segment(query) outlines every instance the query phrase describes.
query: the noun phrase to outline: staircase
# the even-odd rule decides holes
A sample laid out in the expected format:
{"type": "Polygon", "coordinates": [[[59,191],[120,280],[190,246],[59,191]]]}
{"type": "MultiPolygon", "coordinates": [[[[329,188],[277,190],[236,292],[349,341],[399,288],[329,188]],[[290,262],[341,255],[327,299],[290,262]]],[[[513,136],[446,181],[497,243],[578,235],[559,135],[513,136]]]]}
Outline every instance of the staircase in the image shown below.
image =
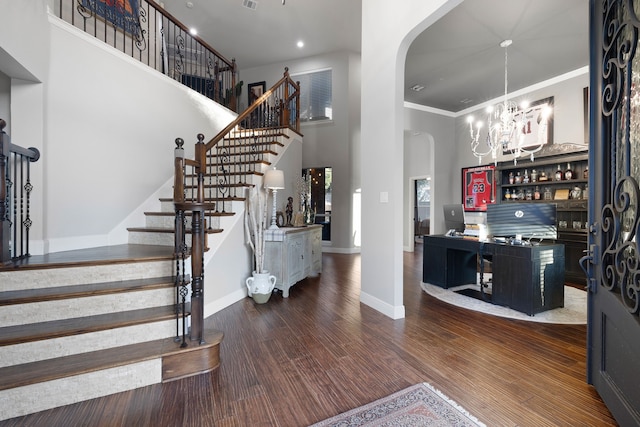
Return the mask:
{"type": "Polygon", "coordinates": [[[206,345],[189,345],[188,350],[180,349],[181,342],[174,339],[182,326],[176,322],[173,254],[171,248],[136,245],[118,246],[32,257],[28,262],[0,272],[0,318],[3,326],[0,331],[0,419],[6,419],[76,402],[212,370],[219,365],[219,345],[223,335],[219,332],[209,332],[206,345]],[[179,353],[196,352],[199,356],[186,359],[179,353]]]}
{"type": "MultiPolygon", "coordinates": [[[[263,133],[257,130],[248,134],[244,131],[233,132],[215,149],[216,153],[208,156],[207,163],[215,171],[210,174],[210,183],[205,186],[205,203],[214,203],[216,209],[205,211],[206,224],[205,229],[208,248],[209,236],[222,234],[224,229],[224,219],[235,215],[235,210],[240,206],[235,202],[245,202],[245,189],[261,184],[265,169],[272,165],[275,158],[285,150],[290,138],[289,131],[285,129],[276,132],[263,133]],[[223,174],[219,169],[230,170],[227,165],[234,165],[233,172],[223,174]],[[225,166],[221,165],[220,160],[224,158],[225,166]]],[[[159,198],[160,210],[145,212],[145,226],[128,228],[130,244],[139,244],[175,246],[175,208],[173,198],[159,198]]],[[[189,212],[185,215],[186,241],[187,246],[191,247],[191,216],[189,212]]],[[[185,185],[186,199],[194,198],[195,185],[185,185]]]]}
{"type": "MultiPolygon", "coordinates": [[[[182,323],[176,319],[177,292],[175,287],[176,263],[174,256],[175,211],[172,199],[162,198],[159,212],[147,212],[145,227],[129,228],[129,244],[32,257],[0,270],[0,401],[0,421],[85,400],[211,371],[220,364],[219,346],[223,333],[204,329],[204,345],[186,340],[187,348],[181,348],[182,323]]],[[[214,167],[221,156],[229,163],[244,164],[245,173],[224,178],[228,187],[222,190],[218,184],[209,185],[207,202],[215,203],[215,210],[207,212],[207,236],[216,236],[215,247],[222,245],[224,219],[234,215],[232,207],[239,208],[246,188],[259,184],[265,168],[272,164],[272,159],[286,149],[289,130],[261,138],[260,147],[255,146],[256,136],[242,137],[231,135],[208,160],[214,167]],[[248,153],[255,161],[247,161],[248,153]]],[[[190,215],[186,215],[186,230],[190,230],[190,215]]],[[[214,175],[212,182],[222,182],[221,176],[214,175]]],[[[184,191],[192,191],[193,187],[186,186],[184,191]]],[[[187,245],[192,244],[187,233],[187,245]]]]}

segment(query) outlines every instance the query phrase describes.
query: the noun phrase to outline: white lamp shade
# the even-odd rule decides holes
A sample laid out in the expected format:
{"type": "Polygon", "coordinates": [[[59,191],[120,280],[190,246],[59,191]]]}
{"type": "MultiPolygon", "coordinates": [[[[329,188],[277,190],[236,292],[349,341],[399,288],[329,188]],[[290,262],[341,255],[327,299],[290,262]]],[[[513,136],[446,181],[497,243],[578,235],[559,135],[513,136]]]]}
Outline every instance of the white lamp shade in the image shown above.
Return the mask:
{"type": "Polygon", "coordinates": [[[284,174],[282,170],[272,169],[267,170],[264,176],[264,187],[268,189],[284,189],[284,174]]]}

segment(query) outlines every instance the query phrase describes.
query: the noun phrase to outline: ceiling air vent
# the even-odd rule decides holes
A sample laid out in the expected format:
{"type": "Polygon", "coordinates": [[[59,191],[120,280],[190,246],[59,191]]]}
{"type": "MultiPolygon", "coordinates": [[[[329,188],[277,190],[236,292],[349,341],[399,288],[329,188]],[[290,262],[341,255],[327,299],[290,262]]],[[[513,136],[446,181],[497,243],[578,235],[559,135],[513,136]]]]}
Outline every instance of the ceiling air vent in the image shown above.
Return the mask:
{"type": "Polygon", "coordinates": [[[258,2],[254,0],[243,0],[243,6],[248,8],[254,10],[257,8],[258,2]]]}

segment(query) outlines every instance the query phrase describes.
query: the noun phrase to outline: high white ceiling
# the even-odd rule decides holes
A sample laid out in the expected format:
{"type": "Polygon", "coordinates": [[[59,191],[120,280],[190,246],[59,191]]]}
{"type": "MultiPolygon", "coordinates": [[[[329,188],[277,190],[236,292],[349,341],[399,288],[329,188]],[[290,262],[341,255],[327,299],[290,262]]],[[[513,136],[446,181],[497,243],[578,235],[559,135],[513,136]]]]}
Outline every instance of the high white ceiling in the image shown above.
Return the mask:
{"type": "Polygon", "coordinates": [[[253,9],[244,6],[245,0],[163,0],[165,9],[189,28],[196,28],[199,36],[211,46],[228,59],[235,59],[241,70],[268,64],[281,63],[293,59],[316,55],[339,50],[348,50],[360,52],[361,16],[361,0],[289,0],[283,5],[281,0],[249,0],[257,6],[253,9]],[[299,40],[305,41],[304,48],[300,49],[296,45],[299,40]]]}
{"type": "MultiPolygon", "coordinates": [[[[504,94],[504,49],[499,46],[501,40],[512,39],[513,43],[508,49],[508,88],[511,92],[587,66],[589,58],[588,17],[588,0],[466,0],[418,36],[408,51],[405,73],[405,101],[453,112],[457,112],[500,96],[504,94]],[[416,93],[409,88],[417,84],[424,86],[424,90],[416,93]]],[[[360,51],[361,18],[361,0],[289,0],[283,5],[281,0],[249,0],[258,6],[253,10],[242,5],[248,0],[164,0],[165,9],[189,27],[195,27],[200,37],[229,59],[235,58],[241,70],[274,63],[285,63],[290,60],[341,50],[360,51]],[[299,39],[306,45],[301,49],[296,46],[299,39]]]]}

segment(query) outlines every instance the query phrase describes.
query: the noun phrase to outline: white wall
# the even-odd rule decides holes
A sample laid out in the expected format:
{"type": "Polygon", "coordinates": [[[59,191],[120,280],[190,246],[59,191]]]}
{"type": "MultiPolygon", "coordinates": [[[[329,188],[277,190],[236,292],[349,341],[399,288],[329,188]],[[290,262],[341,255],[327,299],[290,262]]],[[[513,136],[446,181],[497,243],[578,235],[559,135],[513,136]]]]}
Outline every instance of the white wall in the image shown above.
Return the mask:
{"type": "MultiPolygon", "coordinates": [[[[250,83],[265,81],[268,89],[282,77],[285,67],[289,67],[289,72],[295,81],[295,74],[328,68],[332,70],[333,120],[329,123],[317,123],[303,124],[301,131],[304,136],[302,152],[302,168],[321,167],[332,167],[333,177],[331,240],[330,244],[324,243],[323,251],[350,253],[358,250],[354,242],[353,217],[353,194],[358,187],[359,180],[354,180],[354,169],[359,162],[354,156],[357,151],[360,134],[360,105],[359,101],[360,83],[360,61],[357,55],[347,52],[339,52],[330,54],[262,67],[240,70],[240,77],[245,87],[250,83]]],[[[243,90],[242,100],[246,104],[246,91],[243,90]]]]}
{"type": "Polygon", "coordinates": [[[54,0],[19,1],[9,0],[0,0],[0,11],[2,11],[2,25],[0,25],[0,71],[12,78],[34,81],[42,79],[46,72],[49,58],[48,45],[47,4],[54,0]]]}
{"type": "MultiPolygon", "coordinates": [[[[433,141],[431,156],[424,160],[429,163],[429,167],[420,168],[421,159],[413,159],[405,161],[411,169],[410,176],[425,175],[429,174],[431,178],[431,200],[430,225],[432,234],[440,234],[445,232],[442,205],[449,203],[461,189],[455,183],[452,177],[456,172],[451,169],[456,160],[455,142],[455,119],[452,114],[444,112],[435,112],[431,109],[411,104],[406,104],[404,110],[404,126],[409,132],[420,133],[416,138],[424,141],[428,139],[433,141]],[[412,166],[412,162],[419,163],[412,166]]],[[[404,224],[405,248],[408,243],[409,213],[405,210],[410,208],[409,189],[405,188],[405,206],[404,224]]],[[[403,157],[408,157],[406,152],[403,157]]],[[[407,185],[407,179],[403,185],[407,185]]]]}
{"type": "MultiPolygon", "coordinates": [[[[28,27],[44,23],[48,40],[42,43],[48,61],[44,69],[37,69],[41,83],[12,78],[11,96],[12,138],[15,143],[40,149],[42,157],[33,169],[36,174],[32,218],[35,222],[32,235],[42,242],[33,246],[44,252],[50,252],[118,243],[110,240],[108,235],[143,201],[172,177],[174,142],[176,137],[184,137],[187,153],[192,153],[197,133],[202,132],[209,139],[232,120],[235,114],[172,80],[105,45],[53,16],[44,21],[37,15],[33,18],[27,13],[33,10],[15,10],[15,15],[24,18],[21,26],[28,27]]],[[[18,53],[30,47],[29,41],[21,48],[15,44],[15,36],[0,32],[0,47],[9,46],[18,53]]],[[[25,59],[23,66],[29,71],[27,64],[34,62],[25,59]]]]}
{"type": "Polygon", "coordinates": [[[384,0],[367,0],[362,4],[362,134],[361,138],[362,188],[362,266],[361,301],[394,318],[404,318],[404,308],[402,295],[403,279],[402,246],[403,212],[403,192],[404,186],[402,181],[404,113],[403,105],[404,83],[404,64],[408,47],[418,34],[460,2],[460,0],[437,0],[426,2],[419,0],[408,0],[401,2],[391,2],[384,0]]]}

